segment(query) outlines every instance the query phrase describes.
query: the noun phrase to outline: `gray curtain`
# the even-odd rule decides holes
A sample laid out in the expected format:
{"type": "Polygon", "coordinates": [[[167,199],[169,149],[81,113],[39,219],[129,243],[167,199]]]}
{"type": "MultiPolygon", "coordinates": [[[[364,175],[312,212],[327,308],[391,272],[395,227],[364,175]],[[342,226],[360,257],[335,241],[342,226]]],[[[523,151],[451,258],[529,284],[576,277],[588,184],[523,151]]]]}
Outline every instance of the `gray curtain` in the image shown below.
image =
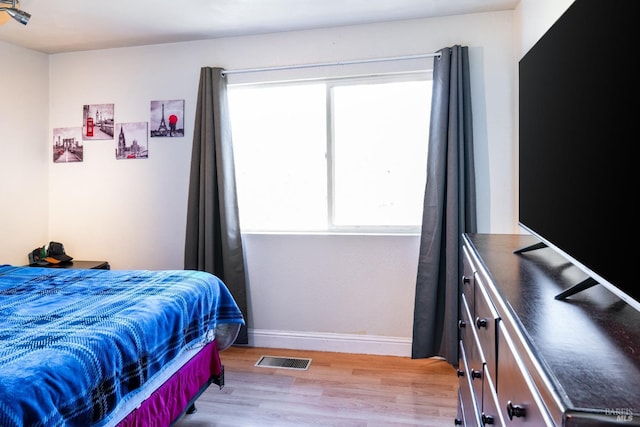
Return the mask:
{"type": "Polygon", "coordinates": [[[428,147],[427,174],[415,298],[412,352],[412,358],[441,356],[454,366],[458,364],[458,339],[457,322],[459,318],[461,265],[461,233],[476,231],[475,175],[474,164],[468,47],[455,46],[438,51],[442,55],[434,60],[433,88],[430,133],[428,147]]]}
{"type": "MultiPolygon", "coordinates": [[[[233,150],[228,107],[226,81],[221,68],[203,67],[201,71],[195,117],[188,203],[184,269],[205,271],[214,274],[226,284],[240,308],[247,322],[246,282],[244,256],[239,223],[235,178],[233,150]]],[[[248,344],[246,326],[242,326],[235,344],[248,344]]]]}

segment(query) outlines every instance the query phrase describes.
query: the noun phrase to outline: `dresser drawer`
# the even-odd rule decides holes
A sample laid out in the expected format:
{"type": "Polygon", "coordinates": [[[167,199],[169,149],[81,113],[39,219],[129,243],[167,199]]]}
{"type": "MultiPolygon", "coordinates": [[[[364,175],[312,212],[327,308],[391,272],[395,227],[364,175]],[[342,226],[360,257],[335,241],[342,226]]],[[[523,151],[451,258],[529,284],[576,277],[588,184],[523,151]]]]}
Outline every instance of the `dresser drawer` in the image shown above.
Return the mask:
{"type": "Polygon", "coordinates": [[[495,379],[497,358],[496,354],[497,348],[497,343],[496,338],[499,320],[499,316],[486,290],[483,281],[483,277],[476,273],[475,282],[476,286],[475,293],[475,305],[476,309],[473,323],[480,345],[482,349],[487,368],[491,374],[495,379]]]}
{"type": "Polygon", "coordinates": [[[533,426],[537,427],[554,425],[550,418],[530,377],[527,369],[515,350],[515,347],[504,325],[500,325],[498,332],[498,358],[497,373],[499,379],[497,385],[498,407],[506,426],[533,426]]]}
{"type": "MultiPolygon", "coordinates": [[[[474,326],[466,296],[464,294],[461,299],[460,315],[460,319],[458,323],[459,339],[464,342],[468,352],[471,346],[477,347],[477,340],[475,337],[474,326]]],[[[480,357],[477,358],[481,359],[480,357]]]]}
{"type": "Polygon", "coordinates": [[[483,348],[481,347],[474,329],[468,308],[463,300],[461,309],[462,315],[462,324],[467,325],[461,328],[462,334],[461,338],[465,346],[466,358],[466,362],[469,373],[470,382],[479,402],[481,401],[482,397],[485,366],[485,358],[483,354],[483,348]]]}
{"type": "Polygon", "coordinates": [[[504,422],[499,407],[495,385],[495,381],[490,372],[485,372],[484,376],[483,391],[483,402],[481,410],[481,421],[486,425],[503,426],[504,422]]]}
{"type": "Polygon", "coordinates": [[[475,288],[474,279],[476,269],[472,261],[471,257],[467,248],[463,246],[463,252],[464,256],[463,263],[463,274],[461,280],[461,291],[467,298],[471,315],[475,316],[474,297],[475,288]]]}
{"type": "Polygon", "coordinates": [[[480,426],[479,413],[480,415],[479,403],[474,392],[471,382],[470,371],[468,367],[467,362],[464,343],[460,340],[459,345],[459,355],[460,353],[458,370],[459,386],[459,396],[460,400],[459,405],[459,411],[463,417],[461,419],[464,426],[480,426]]]}

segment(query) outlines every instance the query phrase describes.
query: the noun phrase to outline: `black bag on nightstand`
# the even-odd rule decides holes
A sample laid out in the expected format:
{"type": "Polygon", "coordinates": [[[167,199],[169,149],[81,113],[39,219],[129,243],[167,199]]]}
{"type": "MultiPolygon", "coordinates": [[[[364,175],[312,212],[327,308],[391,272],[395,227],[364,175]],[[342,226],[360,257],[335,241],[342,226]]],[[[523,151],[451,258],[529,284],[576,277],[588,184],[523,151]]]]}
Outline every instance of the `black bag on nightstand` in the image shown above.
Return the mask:
{"type": "Polygon", "coordinates": [[[29,265],[34,266],[39,266],[48,265],[48,262],[43,259],[47,257],[47,252],[44,245],[35,249],[31,251],[28,255],[29,265]]]}

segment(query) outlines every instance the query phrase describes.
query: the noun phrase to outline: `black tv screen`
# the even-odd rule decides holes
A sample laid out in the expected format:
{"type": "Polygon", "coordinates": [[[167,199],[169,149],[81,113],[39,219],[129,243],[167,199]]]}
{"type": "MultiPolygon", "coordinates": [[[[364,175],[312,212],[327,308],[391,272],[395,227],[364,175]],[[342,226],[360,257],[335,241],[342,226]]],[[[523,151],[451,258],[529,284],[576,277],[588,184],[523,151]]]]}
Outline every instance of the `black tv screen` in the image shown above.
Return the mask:
{"type": "Polygon", "coordinates": [[[640,74],[634,65],[637,16],[633,0],[576,0],[519,62],[519,224],[549,246],[560,252],[597,282],[605,286],[640,310],[640,280],[630,274],[635,268],[631,257],[640,220],[634,205],[639,191],[637,187],[638,160],[635,151],[640,129],[638,81],[640,74]]]}

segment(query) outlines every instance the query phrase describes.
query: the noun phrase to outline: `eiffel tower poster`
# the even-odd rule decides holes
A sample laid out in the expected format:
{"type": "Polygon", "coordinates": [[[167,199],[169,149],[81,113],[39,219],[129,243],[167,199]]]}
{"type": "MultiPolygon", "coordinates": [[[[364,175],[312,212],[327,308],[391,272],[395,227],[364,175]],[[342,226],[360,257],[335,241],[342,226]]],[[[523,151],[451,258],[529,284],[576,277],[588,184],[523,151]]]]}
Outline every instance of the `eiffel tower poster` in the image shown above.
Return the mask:
{"type": "Polygon", "coordinates": [[[150,130],[150,137],[184,137],[184,100],[158,100],[156,101],[151,101],[150,110],[150,120],[149,124],[150,130]]]}

